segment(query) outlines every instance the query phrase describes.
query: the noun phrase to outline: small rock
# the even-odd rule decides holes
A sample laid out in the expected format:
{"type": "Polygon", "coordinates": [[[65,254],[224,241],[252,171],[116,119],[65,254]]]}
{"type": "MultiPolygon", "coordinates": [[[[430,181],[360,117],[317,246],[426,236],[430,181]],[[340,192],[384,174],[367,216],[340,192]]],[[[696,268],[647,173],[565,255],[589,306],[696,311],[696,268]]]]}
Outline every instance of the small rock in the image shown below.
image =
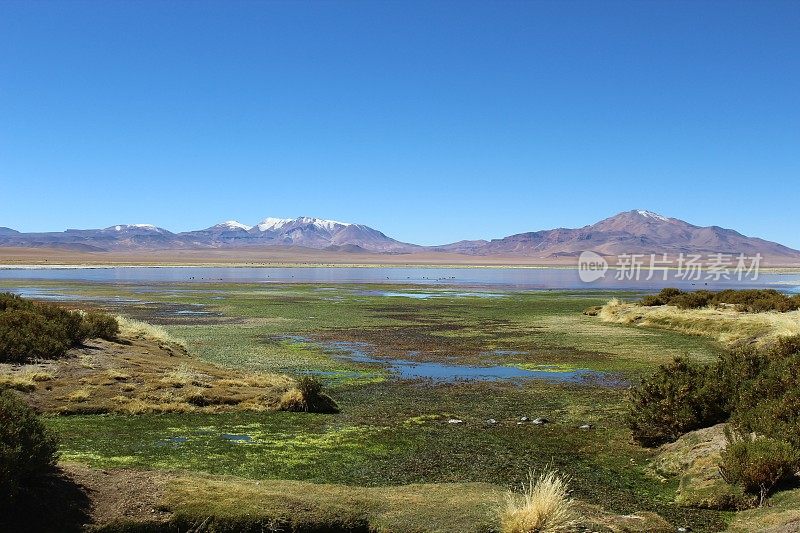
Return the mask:
{"type": "Polygon", "coordinates": [[[593,425],[589,424],[585,424],[580,426],[579,425],[579,429],[587,430],[593,428],[593,425]]]}
{"type": "Polygon", "coordinates": [[[448,421],[449,424],[463,424],[463,420],[454,418],[450,419],[448,421]]]}
{"type": "Polygon", "coordinates": [[[490,425],[494,425],[498,423],[497,422],[496,419],[491,418],[486,421],[486,424],[490,425]]]}
{"type": "Polygon", "coordinates": [[[528,422],[530,419],[526,416],[524,416],[520,418],[520,422],[528,422]]]}
{"type": "Polygon", "coordinates": [[[678,527],[677,530],[680,533],[687,533],[692,531],[692,528],[688,526],[683,526],[685,527],[678,527]]]}
{"type": "Polygon", "coordinates": [[[543,425],[549,423],[549,420],[545,418],[535,418],[532,423],[536,425],[543,425]]]}

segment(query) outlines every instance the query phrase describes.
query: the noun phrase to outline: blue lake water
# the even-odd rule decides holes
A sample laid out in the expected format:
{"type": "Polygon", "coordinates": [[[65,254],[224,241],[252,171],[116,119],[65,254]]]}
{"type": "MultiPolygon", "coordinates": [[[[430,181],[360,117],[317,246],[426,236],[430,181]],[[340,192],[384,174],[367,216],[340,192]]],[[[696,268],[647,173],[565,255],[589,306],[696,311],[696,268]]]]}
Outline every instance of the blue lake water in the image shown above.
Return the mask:
{"type": "MultiPolygon", "coordinates": [[[[527,290],[550,289],[656,290],[668,286],[686,289],[760,288],[769,287],[788,292],[800,292],[800,273],[787,274],[763,273],[755,280],[689,280],[677,279],[671,275],[665,282],[659,274],[648,280],[647,272],[643,272],[639,280],[617,279],[613,270],[609,270],[605,277],[592,283],[585,283],[580,280],[577,269],[559,268],[463,268],[375,267],[362,268],[344,267],[115,267],[111,268],[0,268],[0,280],[53,280],[116,283],[234,282],[249,282],[280,283],[295,282],[340,284],[349,283],[386,283],[478,287],[527,290]]],[[[414,297],[402,293],[397,296],[414,297]]]]}
{"type": "Polygon", "coordinates": [[[292,335],[278,337],[294,343],[316,344],[334,357],[359,363],[382,365],[395,379],[412,380],[428,380],[436,382],[484,381],[535,379],[559,383],[586,383],[618,386],[623,383],[614,376],[587,369],[565,369],[544,365],[539,368],[530,369],[509,365],[475,365],[421,361],[413,359],[419,355],[415,352],[409,352],[406,358],[397,358],[379,357],[374,355],[375,347],[369,343],[344,341],[316,341],[308,337],[292,335]]]}

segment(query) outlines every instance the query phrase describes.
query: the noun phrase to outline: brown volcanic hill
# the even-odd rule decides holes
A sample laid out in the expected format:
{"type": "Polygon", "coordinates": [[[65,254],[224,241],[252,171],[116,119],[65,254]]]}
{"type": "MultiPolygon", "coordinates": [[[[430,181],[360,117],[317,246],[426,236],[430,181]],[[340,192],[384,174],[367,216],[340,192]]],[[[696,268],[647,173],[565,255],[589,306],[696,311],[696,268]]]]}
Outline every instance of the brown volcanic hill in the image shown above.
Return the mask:
{"type": "Polygon", "coordinates": [[[717,253],[753,256],[758,253],[767,258],[792,263],[800,262],[800,251],[766,240],[744,236],[736,231],[715,226],[707,227],[696,226],[675,218],[669,218],[649,211],[633,210],[618,214],[591,225],[576,229],[562,228],[517,234],[487,242],[475,241],[465,241],[435,248],[439,250],[480,256],[497,255],[519,255],[544,259],[560,257],[577,256],[583,251],[592,250],[602,255],[613,256],[624,254],[681,254],[712,254],[717,253]]]}

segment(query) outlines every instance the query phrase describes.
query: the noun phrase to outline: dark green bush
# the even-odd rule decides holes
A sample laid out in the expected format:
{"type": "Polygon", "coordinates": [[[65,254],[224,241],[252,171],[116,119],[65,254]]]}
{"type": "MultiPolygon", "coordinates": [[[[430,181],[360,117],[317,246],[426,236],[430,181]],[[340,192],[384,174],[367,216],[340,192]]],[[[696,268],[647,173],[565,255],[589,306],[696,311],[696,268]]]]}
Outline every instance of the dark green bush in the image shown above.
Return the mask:
{"type": "Polygon", "coordinates": [[[714,303],[735,305],[739,310],[749,312],[762,312],[771,311],[786,312],[798,309],[800,302],[795,298],[789,297],[773,289],[762,289],[740,290],[728,289],[715,294],[714,299],[714,303]]]}
{"type": "Polygon", "coordinates": [[[800,449],[800,335],[781,339],[771,349],[741,348],[722,354],[715,364],[706,366],[690,365],[681,360],[660,369],[631,390],[628,423],[637,442],[650,446],[673,440],[686,432],[730,419],[746,431],[787,441],[800,449]]]}
{"type": "Polygon", "coordinates": [[[767,437],[758,437],[748,434],[738,434],[727,430],[726,434],[728,444],[721,454],[719,469],[724,480],[731,484],[741,486],[746,492],[758,496],[761,504],[765,498],[778,484],[791,480],[800,466],[800,452],[787,442],[767,437]]]}
{"type": "Polygon", "coordinates": [[[640,300],[640,305],[645,306],[656,306],[665,305],[665,301],[655,295],[647,295],[640,300]]]}
{"type": "Polygon", "coordinates": [[[644,306],[655,306],[666,305],[670,303],[671,299],[684,293],[682,291],[675,288],[664,288],[656,295],[648,295],[642,298],[640,304],[644,306]]]}
{"type": "Polygon", "coordinates": [[[709,291],[701,290],[702,291],[688,292],[677,295],[670,299],[668,303],[681,309],[696,309],[706,307],[713,301],[713,293],[709,291]]]}
{"type": "Polygon", "coordinates": [[[662,289],[658,294],[658,297],[665,301],[669,301],[671,299],[684,293],[680,289],[674,288],[668,288],[670,287],[662,289]]]}
{"type": "Polygon", "coordinates": [[[57,358],[62,357],[73,343],[69,334],[62,324],[48,319],[43,315],[34,311],[13,309],[0,313],[0,362],[21,363],[31,359],[46,358],[57,358]]]}
{"type": "Polygon", "coordinates": [[[712,425],[725,420],[729,417],[728,405],[718,384],[717,368],[692,365],[677,357],[671,364],[661,366],[656,373],[631,390],[627,421],[636,441],[646,446],[653,446],[674,440],[686,432],[712,425]]]}
{"type": "Polygon", "coordinates": [[[771,351],[775,357],[785,357],[800,353],[800,334],[788,337],[783,337],[779,338],[776,344],[771,351]]]}
{"type": "Polygon", "coordinates": [[[83,319],[83,325],[86,338],[101,338],[107,340],[115,340],[119,334],[119,324],[115,318],[107,314],[92,311],[84,314],[83,319]]]}
{"type": "Polygon", "coordinates": [[[113,340],[119,332],[119,326],[113,317],[97,312],[82,313],[65,309],[52,304],[31,302],[13,294],[0,294],[0,362],[22,363],[34,359],[56,359],[64,356],[69,348],[80,344],[88,338],[98,337],[113,340]]]}
{"type": "Polygon", "coordinates": [[[704,290],[692,292],[684,292],[674,288],[664,288],[656,295],[649,295],[642,298],[640,304],[644,306],[673,305],[683,309],[692,309],[705,307],[711,305],[734,305],[739,311],[750,312],[762,312],[771,311],[786,312],[800,309],[800,294],[790,297],[773,289],[753,289],[741,290],[727,289],[716,293],[704,290]]]}
{"type": "Polygon", "coordinates": [[[5,505],[13,505],[17,499],[22,497],[44,477],[53,472],[56,463],[57,441],[46,429],[31,409],[10,390],[0,390],[0,497],[0,513],[5,505]]]}
{"type": "Polygon", "coordinates": [[[738,400],[733,419],[737,424],[748,431],[771,437],[781,438],[800,448],[800,352],[785,356],[774,352],[765,357],[766,362],[762,364],[761,370],[749,380],[740,382],[738,400]]]}

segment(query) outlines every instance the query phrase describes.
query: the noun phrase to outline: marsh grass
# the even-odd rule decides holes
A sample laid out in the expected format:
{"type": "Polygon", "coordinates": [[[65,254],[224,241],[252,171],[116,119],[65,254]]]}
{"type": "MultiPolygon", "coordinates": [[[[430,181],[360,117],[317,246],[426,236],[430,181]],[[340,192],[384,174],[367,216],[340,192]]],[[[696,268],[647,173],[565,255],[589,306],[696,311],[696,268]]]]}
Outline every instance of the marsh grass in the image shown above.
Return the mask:
{"type": "MultiPolygon", "coordinates": [[[[140,368],[155,371],[143,381],[134,370],[130,381],[106,386],[110,399],[134,384],[128,409],[116,408],[106,416],[47,417],[63,437],[65,458],[103,467],[122,465],[245,476],[262,481],[278,478],[342,484],[348,487],[467,481],[488,482],[499,497],[488,506],[486,494],[455,506],[426,494],[405,494],[401,510],[418,511],[405,529],[387,521],[387,531],[488,531],[497,529],[496,515],[482,530],[473,525],[479,513],[485,519],[502,504],[505,486],[521,483],[524,474],[515,467],[522,461],[541,469],[549,463],[578,480],[573,497],[596,503],[617,514],[650,510],[700,531],[725,529],[717,512],[680,509],[671,503],[675,488],[645,475],[646,452],[630,442],[630,433],[624,425],[624,389],[550,384],[532,380],[524,384],[480,383],[423,386],[386,379],[380,385],[352,375],[373,369],[335,358],[313,345],[268,341],[289,334],[336,340],[358,340],[357,332],[368,327],[379,348],[403,352],[432,345],[446,347],[438,352],[421,351],[421,357],[448,357],[465,364],[558,364],[626,373],[651,372],[654,365],[688,352],[693,361],[714,360],[717,342],[663,329],[633,329],[580,314],[588,306],[602,304],[619,293],[531,291],[500,299],[440,298],[420,300],[354,294],[365,286],[337,288],[335,302],[316,286],[273,286],[237,284],[176,285],[193,291],[152,294],[158,302],[208,305],[231,321],[220,324],[199,318],[162,327],[172,337],[185,338],[193,356],[189,363],[216,377],[235,380],[224,384],[230,393],[242,389],[243,402],[235,408],[198,407],[161,397],[163,408],[192,409],[189,413],[162,414],[140,396],[158,386],[168,391],[159,380],[181,360],[171,357],[140,368]],[[262,371],[274,381],[285,371],[298,375],[309,370],[322,373],[327,390],[334,390],[343,412],[336,417],[274,412],[279,398],[295,384],[287,379],[246,396],[240,382],[247,371],[262,371]],[[546,416],[555,422],[545,427],[515,424],[520,416],[546,416]],[[237,445],[219,437],[222,432],[253,435],[253,442],[237,445]],[[483,355],[495,349],[529,352],[518,356],[483,355]],[[451,519],[435,528],[422,512],[451,519]],[[447,425],[442,413],[465,419],[461,426],[447,425]],[[231,370],[218,374],[205,368],[209,361],[231,370]],[[168,440],[175,435],[187,435],[190,440],[176,445],[168,440]],[[588,432],[577,428],[588,421],[596,426],[588,432]],[[500,422],[489,428],[483,422],[492,417],[500,422]],[[393,328],[392,336],[380,336],[384,328],[393,328]],[[125,416],[140,409],[143,416],[125,416]],[[412,425],[405,421],[427,416],[412,425]]],[[[207,518],[209,489],[198,491],[194,518],[207,518]]],[[[274,501],[289,507],[293,517],[302,502],[286,491],[277,493],[274,501]]],[[[124,294],[123,289],[75,283],[76,292],[103,290],[106,295],[124,294]]],[[[220,504],[221,512],[260,515],[260,501],[247,509],[220,504]]],[[[191,386],[174,390],[173,400],[184,397],[191,386]]],[[[305,483],[296,493],[301,499],[309,489],[305,483]]],[[[463,488],[449,493],[448,499],[464,493],[463,488]]],[[[370,525],[384,525],[377,517],[370,525]]]]}
{"type": "Polygon", "coordinates": [[[119,325],[120,335],[124,337],[143,338],[147,338],[170,344],[175,344],[185,348],[187,342],[183,339],[172,336],[164,327],[152,324],[120,315],[119,314],[116,318],[119,325]]]}
{"type": "Polygon", "coordinates": [[[505,506],[500,510],[501,533],[552,533],[563,531],[575,523],[577,519],[574,502],[569,496],[569,480],[551,469],[546,469],[538,474],[530,471],[528,482],[524,486],[521,494],[509,492],[505,506]]]}
{"type": "Polygon", "coordinates": [[[270,524],[277,531],[337,531],[348,532],[395,531],[400,532],[473,533],[496,530],[495,519],[488,511],[502,499],[502,488],[483,483],[423,484],[387,487],[361,487],[282,480],[264,480],[257,482],[231,478],[195,477],[181,477],[171,483],[163,504],[175,514],[176,521],[185,528],[204,523],[210,532],[262,531],[263,524],[270,524]]]}
{"type": "Polygon", "coordinates": [[[771,345],[781,338],[800,334],[800,311],[751,313],[741,312],[731,308],[680,309],[672,306],[647,307],[621,301],[615,298],[609,301],[599,312],[599,316],[602,321],[607,322],[665,329],[693,335],[711,337],[727,346],[735,346],[754,342],[760,345],[771,345]]]}

